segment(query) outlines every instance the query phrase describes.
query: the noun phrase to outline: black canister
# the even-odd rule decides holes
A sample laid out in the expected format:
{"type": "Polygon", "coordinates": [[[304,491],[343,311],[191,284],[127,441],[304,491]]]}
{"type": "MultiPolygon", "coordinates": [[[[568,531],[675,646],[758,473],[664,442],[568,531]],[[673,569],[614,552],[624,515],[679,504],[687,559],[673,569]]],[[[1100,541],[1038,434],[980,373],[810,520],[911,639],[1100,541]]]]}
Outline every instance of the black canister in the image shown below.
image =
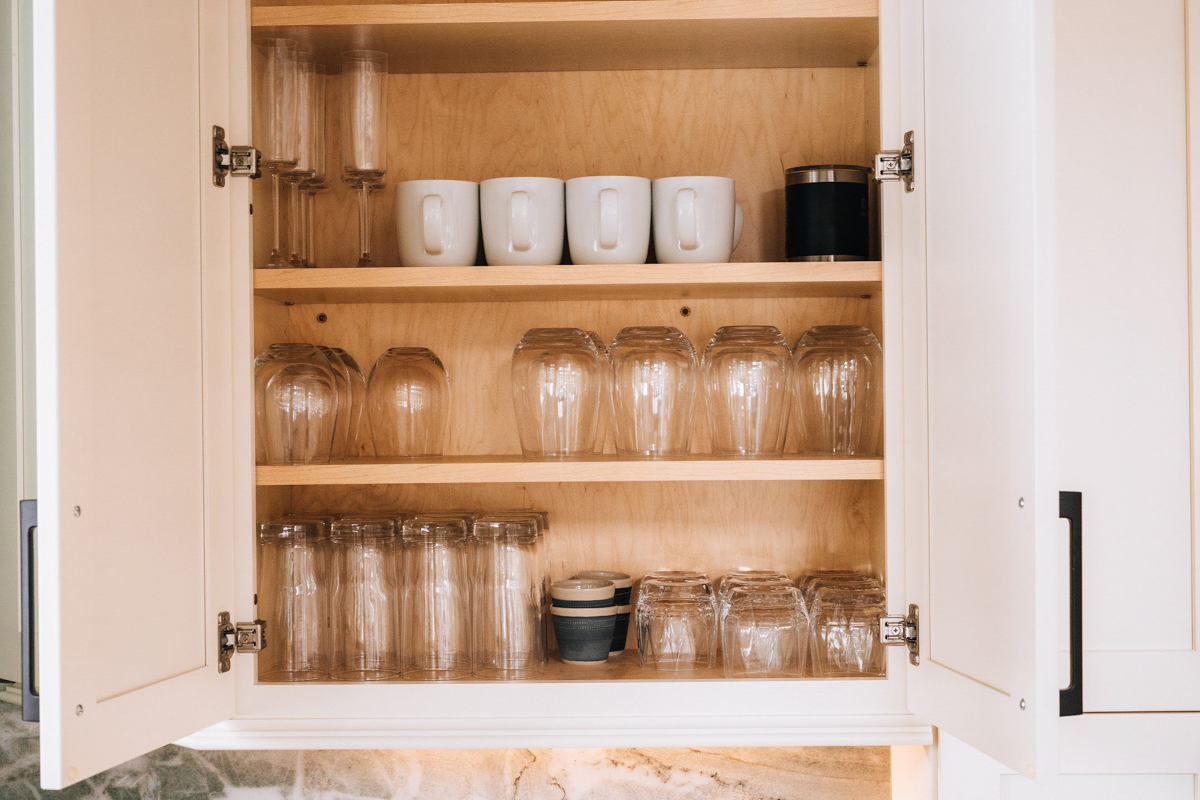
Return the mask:
{"type": "Polygon", "coordinates": [[[789,261],[822,261],[869,260],[870,254],[869,186],[872,168],[841,165],[815,165],[791,168],[786,171],[786,256],[789,261]]]}

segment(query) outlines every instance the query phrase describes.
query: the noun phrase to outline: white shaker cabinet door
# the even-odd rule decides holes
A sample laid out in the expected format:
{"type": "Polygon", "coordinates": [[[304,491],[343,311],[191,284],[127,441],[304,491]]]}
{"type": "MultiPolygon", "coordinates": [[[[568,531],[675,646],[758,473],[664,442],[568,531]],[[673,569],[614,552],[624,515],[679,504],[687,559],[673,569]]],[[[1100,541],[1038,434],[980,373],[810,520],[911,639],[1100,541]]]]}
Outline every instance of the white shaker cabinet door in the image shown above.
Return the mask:
{"type": "Polygon", "coordinates": [[[38,618],[43,786],[57,789],[232,715],[233,676],[217,672],[217,614],[231,608],[234,477],[232,312],[236,287],[231,280],[231,216],[236,190],[212,185],[211,125],[230,124],[232,30],[245,32],[244,8],[233,18],[227,1],[48,0],[33,3],[34,129],[39,528],[38,533],[38,618]]]}
{"type": "Polygon", "coordinates": [[[1111,0],[1100,14],[1090,0],[1059,0],[1056,11],[1059,316],[1059,438],[1062,487],[1083,493],[1083,695],[1085,712],[1200,710],[1200,656],[1196,636],[1200,607],[1200,552],[1195,548],[1195,361],[1200,332],[1193,320],[1200,288],[1191,276],[1200,171],[1200,131],[1194,120],[1200,105],[1200,6],[1183,0],[1111,0]]]}
{"type": "MultiPolygon", "coordinates": [[[[884,211],[902,215],[904,456],[907,600],[920,606],[920,664],[908,668],[909,710],[1024,775],[1053,775],[1058,694],[1055,671],[1055,565],[1059,488],[1055,468],[1052,34],[1053,4],[1044,0],[951,0],[882,4],[883,42],[899,40],[898,126],[885,143],[910,130],[915,134],[915,191],[906,194],[896,183],[885,187],[884,211]]],[[[884,125],[895,124],[885,106],[884,125]]]]}

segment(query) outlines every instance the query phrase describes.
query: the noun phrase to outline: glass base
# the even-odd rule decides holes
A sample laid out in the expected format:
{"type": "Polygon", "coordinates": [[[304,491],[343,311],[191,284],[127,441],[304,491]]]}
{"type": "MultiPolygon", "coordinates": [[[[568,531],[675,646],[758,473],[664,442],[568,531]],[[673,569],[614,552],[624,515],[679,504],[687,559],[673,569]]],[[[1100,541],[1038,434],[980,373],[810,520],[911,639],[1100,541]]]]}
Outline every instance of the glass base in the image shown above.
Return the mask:
{"type": "Polygon", "coordinates": [[[342,669],[334,672],[332,676],[332,680],[354,682],[391,680],[400,677],[399,672],[395,670],[379,669],[342,669]]]}
{"type": "Polygon", "coordinates": [[[469,671],[464,669],[424,669],[414,670],[406,669],[403,673],[403,678],[407,680],[420,681],[437,681],[465,679],[470,677],[469,671]]]}
{"type": "Polygon", "coordinates": [[[296,670],[273,670],[259,675],[259,680],[263,682],[298,682],[323,680],[329,678],[329,671],[322,669],[300,669],[296,670]]]}
{"type": "Polygon", "coordinates": [[[363,254],[360,258],[357,267],[375,267],[376,265],[372,258],[367,254],[363,254]]]}

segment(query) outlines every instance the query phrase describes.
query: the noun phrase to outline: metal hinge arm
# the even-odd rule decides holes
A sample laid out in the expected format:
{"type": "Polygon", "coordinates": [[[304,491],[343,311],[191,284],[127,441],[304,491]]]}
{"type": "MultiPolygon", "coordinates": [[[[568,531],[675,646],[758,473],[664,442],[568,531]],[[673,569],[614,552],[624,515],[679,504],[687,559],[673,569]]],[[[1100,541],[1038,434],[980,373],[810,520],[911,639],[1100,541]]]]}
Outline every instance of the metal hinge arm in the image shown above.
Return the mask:
{"type": "Polygon", "coordinates": [[[903,150],[885,151],[876,154],[874,174],[877,181],[903,181],[906,193],[914,191],[913,161],[914,157],[914,131],[905,132],[903,150]]]}
{"type": "Polygon", "coordinates": [[[266,647],[265,630],[265,621],[261,621],[232,623],[228,612],[219,612],[218,617],[218,672],[223,673],[230,671],[233,653],[258,653],[266,647]]]}
{"type": "Polygon", "coordinates": [[[910,664],[916,666],[920,664],[919,651],[919,607],[913,603],[909,608],[909,613],[905,616],[884,616],[880,618],[880,640],[883,645],[908,646],[910,664]]]}
{"type": "Polygon", "coordinates": [[[230,146],[225,142],[225,130],[219,126],[213,126],[212,136],[213,152],[213,184],[222,188],[225,184],[226,175],[249,177],[254,180],[262,175],[259,163],[262,154],[252,146],[230,146]]]}

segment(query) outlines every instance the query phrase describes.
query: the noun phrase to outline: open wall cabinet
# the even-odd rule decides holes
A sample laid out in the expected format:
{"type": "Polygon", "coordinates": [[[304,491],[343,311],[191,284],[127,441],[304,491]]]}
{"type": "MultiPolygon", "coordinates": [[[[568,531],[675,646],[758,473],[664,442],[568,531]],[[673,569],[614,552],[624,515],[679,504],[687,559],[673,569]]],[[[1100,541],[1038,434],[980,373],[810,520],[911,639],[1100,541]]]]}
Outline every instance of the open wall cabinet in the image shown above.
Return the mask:
{"type": "MultiPolygon", "coordinates": [[[[1054,541],[1058,503],[1054,451],[1052,197],[1046,7],[1041,1],[969,5],[947,0],[581,0],[451,4],[247,6],[243,0],[204,0],[153,6],[61,0],[35,9],[40,558],[38,575],[44,783],[60,787],[174,739],[209,748],[929,744],[936,725],[1025,774],[1048,774],[1054,763],[1054,541]],[[463,505],[547,508],[553,516],[552,578],[605,561],[632,573],[673,565],[711,571],[768,563],[788,570],[857,566],[885,577],[891,615],[919,606],[919,659],[891,647],[885,679],[780,681],[663,680],[622,661],[595,674],[559,667],[537,682],[274,684],[258,681],[254,655],[235,655],[230,673],[218,672],[217,614],[255,619],[255,523],[282,510],[448,509],[463,505]],[[700,267],[352,269],[353,198],[339,187],[321,198],[320,234],[328,269],[256,271],[264,252],[264,187],[212,181],[211,126],[239,144],[252,137],[251,37],[281,31],[305,41],[325,61],[353,44],[392,51],[389,183],[419,177],[478,179],[516,174],[717,174],[735,177],[747,224],[735,263],[700,267]],[[723,323],[777,324],[792,341],[811,325],[845,322],[868,324],[885,344],[885,455],[882,459],[723,461],[703,455],[704,431],[690,460],[628,463],[611,456],[553,466],[521,460],[505,364],[525,328],[569,323],[610,336],[627,324],[676,324],[697,343],[723,323]],[[425,344],[443,356],[456,387],[447,456],[421,465],[357,460],[323,466],[254,468],[252,364],[256,349],[281,339],[342,345],[366,365],[390,345],[425,344]],[[898,149],[913,131],[913,191],[894,181],[878,188],[880,261],[820,265],[782,262],[783,167],[818,162],[870,163],[878,149],[898,149]],[[139,168],[112,175],[110,146],[138,131],[139,168]],[[1004,180],[981,178],[1003,152],[1004,180]]],[[[388,191],[375,217],[381,259],[396,256],[388,191]]]]}

